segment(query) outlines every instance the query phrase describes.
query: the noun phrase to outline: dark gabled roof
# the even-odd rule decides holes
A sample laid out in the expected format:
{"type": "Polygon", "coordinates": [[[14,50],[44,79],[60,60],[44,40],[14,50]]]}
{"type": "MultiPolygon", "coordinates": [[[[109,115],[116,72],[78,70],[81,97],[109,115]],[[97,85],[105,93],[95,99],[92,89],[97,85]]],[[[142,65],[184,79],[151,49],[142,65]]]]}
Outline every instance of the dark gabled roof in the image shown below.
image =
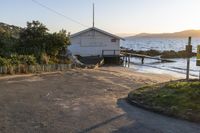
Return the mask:
{"type": "Polygon", "coordinates": [[[92,28],[89,28],[85,30],[79,32],[71,35],[70,37],[73,38],[79,35],[89,31],[94,30],[106,35],[117,39],[124,40],[125,40],[125,39],[110,33],[102,30],[95,27],[90,27],[92,28]]]}

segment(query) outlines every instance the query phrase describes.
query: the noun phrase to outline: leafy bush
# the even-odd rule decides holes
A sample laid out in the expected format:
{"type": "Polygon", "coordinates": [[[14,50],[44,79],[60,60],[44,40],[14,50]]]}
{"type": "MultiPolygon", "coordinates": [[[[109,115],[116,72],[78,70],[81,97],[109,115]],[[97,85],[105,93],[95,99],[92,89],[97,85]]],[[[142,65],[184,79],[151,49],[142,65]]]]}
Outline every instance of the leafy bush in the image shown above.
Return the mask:
{"type": "Polygon", "coordinates": [[[11,62],[11,65],[17,65],[21,64],[21,62],[18,55],[14,54],[16,55],[11,55],[10,60],[11,60],[10,64],[11,62]]]}
{"type": "Polygon", "coordinates": [[[34,56],[30,55],[20,55],[19,57],[21,64],[29,65],[33,65],[37,64],[36,58],[34,56]]]}
{"type": "Polygon", "coordinates": [[[20,34],[19,42],[19,46],[16,47],[17,50],[16,51],[20,54],[30,55],[34,55],[37,59],[40,64],[41,61],[41,64],[48,64],[49,56],[58,56],[60,51],[64,48],[65,48],[70,44],[69,39],[69,38],[66,31],[64,30],[59,31],[61,32],[55,33],[49,33],[48,30],[45,25],[44,25],[38,21],[32,21],[34,22],[29,22],[27,23],[27,27],[22,30],[20,34]]]}
{"type": "Polygon", "coordinates": [[[26,65],[33,65],[37,64],[36,59],[34,56],[28,55],[11,55],[11,57],[7,58],[0,57],[0,66],[11,66],[26,65]]]}
{"type": "Polygon", "coordinates": [[[11,61],[12,60],[0,57],[0,66],[9,66],[11,61]]]}
{"type": "MultiPolygon", "coordinates": [[[[52,33],[48,32],[48,28],[43,24],[38,21],[33,21],[31,22],[27,22],[27,27],[23,28],[13,26],[9,25],[3,25],[3,27],[0,23],[0,57],[4,57],[5,58],[1,58],[1,62],[0,65],[3,66],[11,65],[28,64],[34,64],[36,63],[35,58],[36,56],[37,62],[38,63],[45,64],[49,64],[49,60],[53,57],[58,59],[59,61],[59,56],[61,55],[65,55],[65,50],[70,43],[69,38],[69,34],[64,30],[62,30],[58,32],[52,33]],[[61,53],[62,50],[64,50],[64,53],[61,53]],[[15,54],[17,55],[12,55],[15,54]]],[[[54,63],[51,60],[50,64],[54,63]]]]}

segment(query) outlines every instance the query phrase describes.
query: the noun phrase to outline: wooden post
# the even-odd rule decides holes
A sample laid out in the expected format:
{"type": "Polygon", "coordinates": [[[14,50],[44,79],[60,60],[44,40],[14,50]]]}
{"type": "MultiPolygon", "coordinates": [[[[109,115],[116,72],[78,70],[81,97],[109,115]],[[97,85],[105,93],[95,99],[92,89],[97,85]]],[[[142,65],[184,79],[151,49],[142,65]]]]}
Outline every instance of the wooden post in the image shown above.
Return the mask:
{"type": "Polygon", "coordinates": [[[124,55],[123,59],[124,57],[124,67],[126,67],[126,60],[125,62],[126,58],[124,55]]]}
{"type": "Polygon", "coordinates": [[[125,59],[123,55],[123,67],[125,64],[125,59]]]}
{"type": "Polygon", "coordinates": [[[126,55],[126,61],[125,68],[127,65],[128,59],[126,55]]]}
{"type": "Polygon", "coordinates": [[[104,54],[104,50],[102,50],[102,57],[104,54]]]}
{"type": "Polygon", "coordinates": [[[142,64],[144,64],[144,57],[142,57],[142,64]]]}
{"type": "Polygon", "coordinates": [[[200,70],[199,72],[199,82],[200,80],[200,70]]]}
{"type": "Polygon", "coordinates": [[[130,55],[128,58],[128,67],[130,67],[130,55]]]}
{"type": "Polygon", "coordinates": [[[191,39],[193,38],[189,37],[188,40],[188,46],[186,46],[186,50],[188,58],[187,59],[187,67],[186,76],[186,80],[189,81],[189,77],[190,67],[190,58],[192,50],[191,52],[192,48],[191,47],[191,39]]]}
{"type": "Polygon", "coordinates": [[[127,57],[125,55],[125,66],[126,68],[126,63],[127,57]]]}
{"type": "Polygon", "coordinates": [[[122,57],[122,62],[124,67],[124,57],[122,57]]]}

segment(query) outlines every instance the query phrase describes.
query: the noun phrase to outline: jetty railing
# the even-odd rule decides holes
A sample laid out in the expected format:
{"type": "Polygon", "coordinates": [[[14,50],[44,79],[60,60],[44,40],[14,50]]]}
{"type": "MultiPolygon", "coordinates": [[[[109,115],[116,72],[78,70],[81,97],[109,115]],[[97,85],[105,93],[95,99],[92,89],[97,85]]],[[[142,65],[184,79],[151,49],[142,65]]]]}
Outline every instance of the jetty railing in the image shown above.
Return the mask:
{"type": "Polygon", "coordinates": [[[168,59],[164,59],[159,57],[147,56],[149,55],[138,54],[132,53],[121,51],[121,57],[123,57],[123,61],[124,61],[126,65],[127,63],[129,68],[130,62],[130,58],[134,57],[139,58],[141,58],[141,63],[144,64],[144,60],[145,58],[149,59],[160,60],[162,62],[175,62],[175,61],[168,59]]]}
{"type": "Polygon", "coordinates": [[[135,57],[142,58],[146,58],[150,59],[159,60],[163,62],[175,62],[173,60],[165,59],[159,57],[155,57],[141,54],[137,54],[131,53],[121,52],[122,55],[127,56],[135,57]]]}
{"type": "Polygon", "coordinates": [[[49,72],[59,71],[63,71],[73,68],[74,66],[70,64],[50,64],[48,65],[27,65],[11,66],[0,66],[0,74],[21,74],[34,73],[49,72]]]}

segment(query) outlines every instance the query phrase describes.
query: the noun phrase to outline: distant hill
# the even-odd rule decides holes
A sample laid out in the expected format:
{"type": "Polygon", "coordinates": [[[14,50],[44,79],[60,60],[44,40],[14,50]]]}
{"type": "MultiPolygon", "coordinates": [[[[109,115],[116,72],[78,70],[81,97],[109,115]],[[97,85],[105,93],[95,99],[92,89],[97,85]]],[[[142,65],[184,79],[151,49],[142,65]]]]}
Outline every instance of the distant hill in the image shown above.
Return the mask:
{"type": "Polygon", "coordinates": [[[4,23],[0,22],[0,33],[5,33],[10,35],[15,38],[18,38],[19,36],[20,31],[24,28],[22,28],[17,26],[11,25],[4,23]]]}
{"type": "Polygon", "coordinates": [[[133,33],[116,33],[115,35],[122,37],[125,37],[137,35],[133,33]]]}
{"type": "Polygon", "coordinates": [[[185,30],[185,31],[170,33],[153,34],[148,33],[144,33],[138,34],[134,36],[126,37],[126,39],[132,39],[140,37],[143,38],[185,38],[190,36],[195,37],[200,37],[200,30],[185,30]]]}

